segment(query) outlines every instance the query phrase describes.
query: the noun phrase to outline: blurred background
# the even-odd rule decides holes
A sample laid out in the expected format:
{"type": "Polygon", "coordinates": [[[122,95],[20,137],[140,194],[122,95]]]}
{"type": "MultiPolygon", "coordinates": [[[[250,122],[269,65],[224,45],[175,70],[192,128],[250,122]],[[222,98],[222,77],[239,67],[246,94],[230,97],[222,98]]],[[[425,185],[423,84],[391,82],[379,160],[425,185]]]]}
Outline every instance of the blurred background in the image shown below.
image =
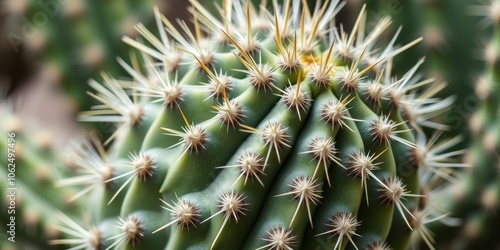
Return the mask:
{"type": "MultiPolygon", "coordinates": [[[[152,16],[155,5],[170,20],[191,18],[187,10],[191,3],[187,0],[0,0],[0,100],[0,124],[4,118],[2,111],[7,108],[16,115],[16,122],[22,125],[24,133],[41,138],[40,145],[44,146],[48,142],[56,149],[64,149],[72,138],[77,138],[85,130],[94,130],[103,141],[116,129],[113,125],[105,123],[81,124],[77,121],[78,114],[96,104],[87,94],[89,78],[101,81],[100,73],[104,72],[118,78],[130,78],[117,62],[117,56],[129,62],[130,55],[137,53],[122,41],[123,36],[139,38],[135,25],[141,23],[155,34],[156,26],[152,16]]],[[[338,25],[342,24],[345,30],[350,31],[363,4],[367,4],[368,22],[373,23],[386,16],[392,17],[392,28],[384,34],[388,42],[399,27],[403,27],[396,44],[405,44],[419,37],[425,38],[422,42],[395,59],[395,74],[401,76],[423,57],[427,59],[422,73],[448,83],[447,87],[439,94],[443,97],[454,95],[454,103],[446,113],[438,118],[451,127],[442,137],[452,137],[459,134],[464,135],[464,141],[455,148],[469,148],[472,142],[468,126],[470,117],[480,104],[476,87],[489,59],[486,55],[492,27],[484,16],[474,15],[473,7],[484,3],[478,0],[347,0],[345,6],[335,20],[338,25]]],[[[205,6],[216,14],[221,1],[199,0],[205,6]]],[[[312,9],[317,5],[317,0],[306,0],[312,9]]],[[[284,0],[270,1],[266,4],[280,3],[284,0]]],[[[262,0],[250,0],[258,5],[262,0]]]]}
{"type": "Polygon", "coordinates": [[[0,10],[0,97],[9,97],[9,105],[23,122],[25,129],[33,131],[57,132],[56,144],[63,146],[68,140],[81,130],[75,119],[80,111],[89,109],[92,104],[86,93],[89,89],[87,82],[92,78],[99,80],[99,73],[103,71],[115,76],[126,75],[116,61],[116,57],[127,58],[131,50],[121,40],[122,36],[136,37],[138,33],[134,29],[135,24],[141,22],[150,26],[153,12],[153,6],[157,6],[166,15],[179,18],[187,14],[186,9],[187,1],[157,1],[153,0],[139,1],[94,0],[88,1],[70,0],[2,0],[0,10]]]}

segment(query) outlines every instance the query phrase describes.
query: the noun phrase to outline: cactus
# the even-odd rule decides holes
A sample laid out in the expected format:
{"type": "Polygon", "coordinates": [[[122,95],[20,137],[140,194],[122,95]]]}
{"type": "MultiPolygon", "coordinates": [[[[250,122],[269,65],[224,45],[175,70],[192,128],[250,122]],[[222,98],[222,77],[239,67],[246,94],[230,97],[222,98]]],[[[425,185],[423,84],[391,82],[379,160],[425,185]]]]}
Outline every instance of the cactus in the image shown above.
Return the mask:
{"type": "Polygon", "coordinates": [[[498,120],[500,116],[499,87],[499,57],[500,53],[498,48],[500,31],[499,26],[500,16],[498,12],[500,1],[491,1],[487,4],[470,6],[470,10],[474,14],[483,16],[483,23],[487,23],[492,26],[488,43],[485,44],[484,53],[484,61],[486,66],[481,76],[477,77],[475,88],[476,97],[481,101],[479,107],[472,115],[469,122],[469,128],[473,138],[470,150],[465,159],[474,167],[463,173],[457,181],[450,187],[439,193],[445,198],[441,204],[435,204],[441,209],[445,209],[454,217],[462,221],[462,227],[444,227],[444,225],[433,225],[436,231],[441,233],[440,245],[460,249],[488,248],[500,246],[500,242],[494,235],[489,233],[498,230],[499,221],[498,214],[500,191],[499,187],[500,145],[498,120]]]}
{"type": "Polygon", "coordinates": [[[117,60],[133,80],[116,79],[102,73],[103,82],[89,81],[94,92],[89,95],[101,103],[78,117],[82,122],[108,122],[117,124],[117,130],[103,145],[95,139],[78,143],[71,155],[72,165],[55,184],[63,190],[76,190],[66,201],[75,202],[85,215],[60,207],[61,212],[46,216],[61,219],[56,229],[62,233],[48,242],[53,245],[81,249],[315,249],[319,247],[330,249],[405,249],[422,242],[432,249],[434,240],[426,224],[433,221],[445,221],[445,214],[429,205],[428,194],[447,186],[455,168],[463,166],[453,159],[464,152],[451,150],[461,138],[440,140],[440,130],[445,126],[432,120],[448,106],[448,100],[434,97],[445,85],[420,77],[417,73],[424,60],[419,60],[401,76],[392,74],[394,59],[419,42],[420,37],[398,48],[393,42],[383,43],[380,35],[392,24],[389,18],[383,18],[373,27],[366,25],[366,11],[363,7],[350,34],[334,25],[334,19],[344,2],[329,1],[312,9],[298,1],[273,2],[273,10],[244,1],[223,1],[219,17],[210,13],[196,0],[192,0],[193,31],[182,21],[180,31],[155,8],[156,31],[149,31],[138,24],[142,39],[124,38],[142,57],[131,57],[131,64],[117,60]],[[437,130],[430,138],[424,130],[437,130]]]}

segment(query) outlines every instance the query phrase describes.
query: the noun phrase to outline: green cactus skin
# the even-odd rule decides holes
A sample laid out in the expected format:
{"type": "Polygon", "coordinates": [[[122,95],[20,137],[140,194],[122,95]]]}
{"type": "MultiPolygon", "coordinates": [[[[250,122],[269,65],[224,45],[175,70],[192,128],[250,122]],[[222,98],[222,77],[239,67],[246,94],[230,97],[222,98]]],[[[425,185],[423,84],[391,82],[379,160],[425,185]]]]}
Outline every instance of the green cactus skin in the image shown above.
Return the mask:
{"type": "MultiPolygon", "coordinates": [[[[107,151],[98,141],[82,142],[73,155],[75,167],[57,183],[71,190],[78,186],[81,196],[72,196],[76,202],[91,201],[77,207],[86,209],[85,217],[63,210],[59,216],[61,237],[49,243],[79,248],[100,249],[311,249],[327,246],[332,249],[373,249],[377,246],[390,246],[396,249],[408,248],[425,224],[417,222],[417,208],[428,209],[421,196],[422,190],[432,189],[425,176],[440,180],[444,177],[436,174],[439,161],[446,162],[462,152],[449,150],[454,141],[427,140],[421,129],[434,123],[425,116],[440,111],[442,100],[434,97],[433,81],[420,79],[415,73],[424,60],[420,61],[403,76],[392,75],[393,59],[421,40],[417,39],[397,49],[393,43],[379,43],[382,33],[389,25],[388,19],[381,20],[372,30],[365,24],[366,12],[363,8],[352,31],[348,34],[330,23],[343,5],[339,0],[310,8],[299,1],[286,1],[269,11],[244,1],[224,1],[219,18],[212,15],[196,1],[192,0],[193,32],[183,25],[180,32],[155,9],[155,20],[159,26],[157,38],[150,32],[142,31],[143,43],[126,37],[124,41],[137,49],[142,56],[129,65],[119,58],[119,62],[132,77],[133,81],[119,80],[103,75],[104,83],[89,82],[95,93],[89,94],[101,104],[81,114],[81,121],[117,123],[117,130],[107,142],[107,151]],[[442,154],[438,161],[433,159],[434,154],[442,154]],[[446,145],[432,151],[440,143],[446,145]]],[[[424,233],[423,240],[431,249],[433,244],[424,233]]],[[[450,170],[458,165],[444,164],[450,170]]]]}

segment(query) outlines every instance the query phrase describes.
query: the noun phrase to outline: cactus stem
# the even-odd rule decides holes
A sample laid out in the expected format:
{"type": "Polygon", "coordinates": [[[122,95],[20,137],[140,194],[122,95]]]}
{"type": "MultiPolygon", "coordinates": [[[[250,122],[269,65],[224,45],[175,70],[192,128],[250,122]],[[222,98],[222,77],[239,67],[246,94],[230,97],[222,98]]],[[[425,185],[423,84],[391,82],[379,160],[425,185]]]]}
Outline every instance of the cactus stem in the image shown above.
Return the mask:
{"type": "Polygon", "coordinates": [[[292,225],[301,206],[305,203],[308,213],[310,223],[313,228],[312,216],[312,212],[310,207],[310,203],[317,204],[322,197],[320,194],[321,191],[320,186],[313,178],[306,177],[298,177],[294,178],[292,182],[289,185],[292,191],[281,194],[274,196],[276,197],[290,195],[292,195],[294,199],[298,199],[298,204],[290,223],[290,227],[292,225]]]}
{"type": "Polygon", "coordinates": [[[327,226],[332,229],[316,235],[319,236],[328,234],[332,234],[334,236],[338,236],[338,238],[334,248],[334,250],[341,248],[343,239],[345,237],[349,238],[348,239],[356,249],[358,249],[353,240],[352,241],[352,236],[355,235],[361,237],[360,235],[356,233],[356,228],[361,224],[355,219],[357,218],[350,213],[341,212],[330,219],[330,220],[327,226]]]}
{"type": "Polygon", "coordinates": [[[277,250],[294,250],[293,246],[297,245],[296,244],[295,236],[291,234],[292,232],[285,229],[286,228],[280,227],[276,227],[267,231],[267,236],[266,238],[262,238],[264,241],[269,242],[268,244],[258,248],[256,250],[270,249],[277,250]]]}

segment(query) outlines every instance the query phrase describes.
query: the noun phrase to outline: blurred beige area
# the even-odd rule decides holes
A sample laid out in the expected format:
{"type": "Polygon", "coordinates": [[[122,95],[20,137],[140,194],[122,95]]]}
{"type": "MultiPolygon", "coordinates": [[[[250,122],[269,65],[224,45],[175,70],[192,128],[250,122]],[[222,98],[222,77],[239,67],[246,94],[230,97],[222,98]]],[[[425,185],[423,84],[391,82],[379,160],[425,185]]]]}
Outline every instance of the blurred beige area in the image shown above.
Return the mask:
{"type": "Polygon", "coordinates": [[[10,103],[17,117],[22,123],[22,127],[24,131],[35,136],[39,136],[41,140],[45,140],[57,149],[63,149],[72,138],[76,138],[83,132],[75,120],[74,112],[75,108],[72,104],[64,95],[58,87],[53,81],[47,72],[37,72],[32,76],[11,96],[10,103]]]}

